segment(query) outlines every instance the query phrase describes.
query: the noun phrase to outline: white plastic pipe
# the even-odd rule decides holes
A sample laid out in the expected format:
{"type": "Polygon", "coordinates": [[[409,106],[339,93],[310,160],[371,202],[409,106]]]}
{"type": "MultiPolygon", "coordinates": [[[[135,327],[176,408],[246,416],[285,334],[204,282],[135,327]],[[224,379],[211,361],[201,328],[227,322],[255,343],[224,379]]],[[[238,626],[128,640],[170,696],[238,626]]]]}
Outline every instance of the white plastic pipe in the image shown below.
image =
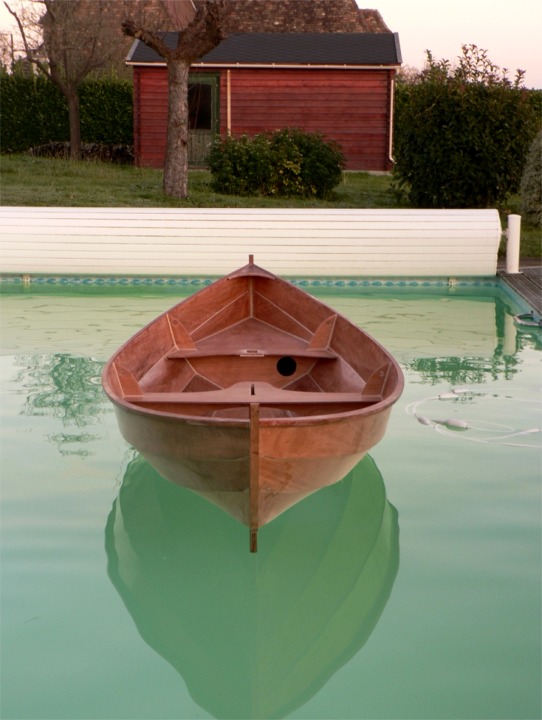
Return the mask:
{"type": "Polygon", "coordinates": [[[514,274],[519,273],[520,241],[521,216],[516,214],[510,214],[508,217],[507,244],[506,257],[506,272],[509,274],[514,274]]]}
{"type": "Polygon", "coordinates": [[[504,356],[513,357],[517,351],[516,341],[517,331],[513,316],[507,313],[504,315],[504,332],[502,352],[504,356]]]}

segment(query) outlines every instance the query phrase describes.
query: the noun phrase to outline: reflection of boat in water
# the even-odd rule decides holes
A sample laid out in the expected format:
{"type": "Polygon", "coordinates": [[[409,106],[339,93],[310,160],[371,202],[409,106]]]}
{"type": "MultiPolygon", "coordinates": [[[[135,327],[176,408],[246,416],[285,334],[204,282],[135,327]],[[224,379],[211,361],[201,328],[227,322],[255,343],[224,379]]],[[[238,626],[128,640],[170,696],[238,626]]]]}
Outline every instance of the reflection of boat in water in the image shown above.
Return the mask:
{"type": "Polygon", "coordinates": [[[251,550],[255,550],[258,529],[313,492],[344,477],[384,435],[392,407],[403,389],[403,377],[397,362],[379,343],[343,316],[306,293],[254,264],[251,255],[249,264],[181,302],[142,329],[116,352],[103,371],[103,385],[115,408],[121,433],[165,478],[197,492],[250,527],[251,550]]]}
{"type": "Polygon", "coordinates": [[[242,526],[196,496],[164,481],[142,458],[131,462],[106,525],[106,544],[109,574],[145,641],[182,675],[194,700],[214,716],[228,718],[281,718],[309,700],[339,668],[351,659],[367,641],[386,604],[398,570],[398,512],[388,503],[382,478],[372,459],[367,456],[342,482],[324,489],[293,508],[264,529],[265,542],[257,555],[237,553],[242,526]]]}

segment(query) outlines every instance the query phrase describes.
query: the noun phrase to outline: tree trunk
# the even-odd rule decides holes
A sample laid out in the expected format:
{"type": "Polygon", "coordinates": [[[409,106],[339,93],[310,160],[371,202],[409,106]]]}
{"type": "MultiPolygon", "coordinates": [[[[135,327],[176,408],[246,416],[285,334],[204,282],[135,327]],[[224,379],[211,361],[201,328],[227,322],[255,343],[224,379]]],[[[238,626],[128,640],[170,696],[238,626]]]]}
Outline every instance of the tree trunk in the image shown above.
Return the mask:
{"type": "Polygon", "coordinates": [[[80,107],[77,89],[71,88],[66,89],[66,97],[68,105],[69,115],[70,143],[70,160],[81,160],[81,138],[80,115],[80,107]]]}
{"type": "Polygon", "coordinates": [[[167,62],[168,70],[168,124],[163,183],[164,192],[169,195],[181,198],[186,198],[188,194],[188,135],[189,131],[188,102],[188,85],[189,65],[186,61],[170,57],[167,62]]]}

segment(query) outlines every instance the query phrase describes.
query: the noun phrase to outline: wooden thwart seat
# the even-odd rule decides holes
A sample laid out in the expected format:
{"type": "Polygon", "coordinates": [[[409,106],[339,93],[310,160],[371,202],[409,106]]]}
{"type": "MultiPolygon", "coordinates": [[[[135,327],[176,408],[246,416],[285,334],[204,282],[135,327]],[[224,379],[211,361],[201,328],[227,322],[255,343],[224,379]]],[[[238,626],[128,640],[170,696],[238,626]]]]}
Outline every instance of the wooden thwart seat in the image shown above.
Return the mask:
{"type": "Polygon", "coordinates": [[[333,351],[326,349],[316,349],[308,347],[304,349],[294,348],[265,349],[255,348],[237,349],[233,350],[213,349],[204,350],[185,348],[173,350],[166,355],[167,359],[203,358],[206,357],[263,357],[267,356],[280,357],[302,357],[318,359],[335,360],[338,356],[333,351]]]}
{"type": "Polygon", "coordinates": [[[198,392],[144,392],[140,394],[127,394],[123,399],[138,405],[167,404],[206,405],[240,405],[254,403],[265,405],[343,404],[373,404],[382,400],[382,396],[378,394],[366,394],[362,392],[311,392],[287,390],[275,387],[265,382],[241,382],[224,389],[198,392]]]}

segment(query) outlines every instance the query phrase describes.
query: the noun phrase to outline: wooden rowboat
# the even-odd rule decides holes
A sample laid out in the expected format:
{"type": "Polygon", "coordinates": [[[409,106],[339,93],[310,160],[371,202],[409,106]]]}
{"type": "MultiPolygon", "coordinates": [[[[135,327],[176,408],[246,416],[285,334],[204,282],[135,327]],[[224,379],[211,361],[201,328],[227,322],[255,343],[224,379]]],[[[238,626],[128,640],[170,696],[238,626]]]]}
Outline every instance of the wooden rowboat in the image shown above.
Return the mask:
{"type": "Polygon", "coordinates": [[[249,526],[251,551],[257,550],[257,529],[313,492],[343,478],[384,435],[392,406],[402,393],[403,377],[397,362],[379,343],[338,313],[301,290],[256,265],[250,255],[249,264],[187,298],[142,329],[117,351],[104,368],[103,386],[115,408],[121,433],[166,479],[193,490],[249,526]]]}

